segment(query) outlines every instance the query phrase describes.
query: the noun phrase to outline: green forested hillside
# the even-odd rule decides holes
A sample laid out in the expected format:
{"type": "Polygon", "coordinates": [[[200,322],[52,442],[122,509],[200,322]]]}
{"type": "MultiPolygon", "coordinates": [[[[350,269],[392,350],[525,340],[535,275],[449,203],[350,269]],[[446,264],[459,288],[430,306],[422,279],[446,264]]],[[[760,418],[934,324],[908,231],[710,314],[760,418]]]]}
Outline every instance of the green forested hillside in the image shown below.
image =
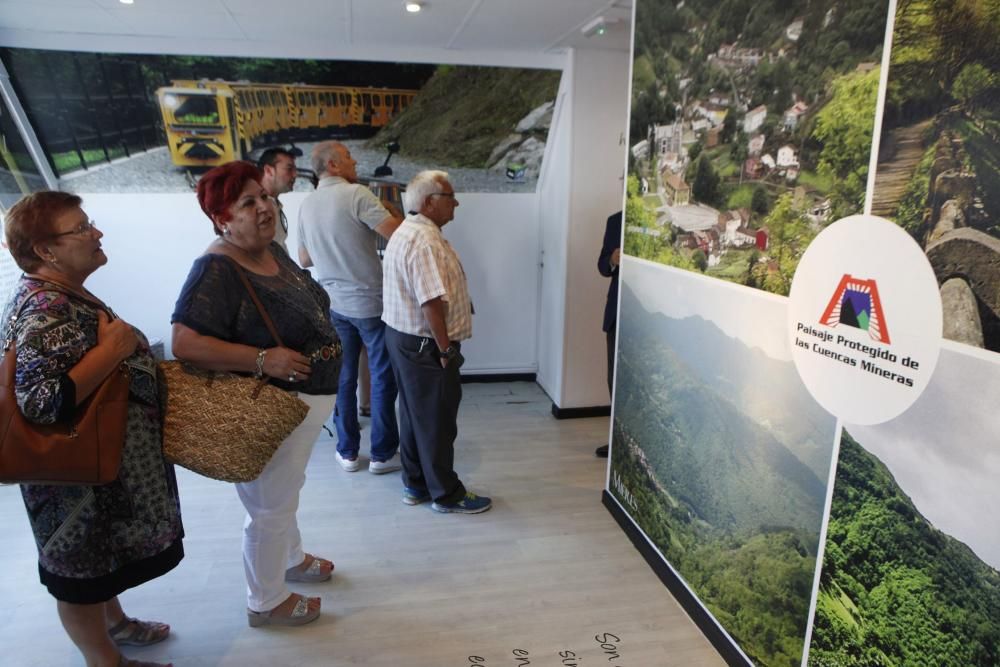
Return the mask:
{"type": "MultiPolygon", "coordinates": [[[[827,479],[830,469],[834,438],[834,420],[806,391],[793,366],[767,357],[760,349],[747,347],[732,339],[712,323],[697,317],[672,319],[657,313],[634,319],[632,333],[637,338],[636,343],[643,347],[664,341],[682,359],[689,372],[742,413],[760,424],[767,424],[767,430],[822,480],[827,479]]],[[[622,312],[639,313],[644,309],[629,289],[622,291],[622,312]]]]}
{"type": "MultiPolygon", "coordinates": [[[[769,433],[685,372],[672,351],[664,345],[633,345],[628,336],[622,336],[623,353],[619,357],[616,415],[642,444],[650,466],[672,494],[688,506],[693,515],[720,530],[753,534],[768,526],[789,527],[812,531],[817,543],[825,484],[769,433]]],[[[812,544],[814,554],[819,543],[812,544]]]]}
{"type": "Polygon", "coordinates": [[[544,103],[555,99],[561,75],[559,71],[496,67],[440,66],[424,86],[412,105],[394,119],[370,142],[378,146],[392,139],[399,140],[402,154],[447,166],[483,168],[493,149],[508,135],[513,132],[517,123],[531,111],[544,103]]]}
{"type": "Polygon", "coordinates": [[[612,490],[649,538],[741,648],[756,664],[768,667],[799,667],[801,660],[812,584],[816,560],[810,544],[815,545],[816,536],[803,530],[774,528],[758,532],[732,532],[720,530],[697,518],[690,505],[680,497],[674,497],[651,469],[644,450],[616,416],[613,433],[612,466],[614,472],[612,490]],[[619,488],[627,490],[628,496],[623,495],[619,488]]]}
{"type": "MultiPolygon", "coordinates": [[[[917,665],[932,667],[994,667],[1000,664],[1000,573],[979,559],[969,547],[938,530],[922,516],[885,466],[845,432],[842,440],[809,660],[812,667],[898,667],[917,665]]],[[[984,517],[984,529],[996,529],[996,517],[984,517]]]]}
{"type": "Polygon", "coordinates": [[[654,95],[633,110],[632,124],[644,127],[684,98],[674,75],[682,71],[693,83],[683,92],[689,97],[697,97],[713,90],[728,90],[731,84],[723,72],[712,72],[707,57],[725,43],[738,43],[741,47],[769,49],[781,44],[785,29],[796,19],[803,20],[803,34],[811,37],[795,43],[793,56],[762,65],[756,72],[749,107],[765,104],[781,110],[792,103],[792,93],[811,102],[826,95],[826,87],[838,75],[849,71],[862,62],[879,62],[886,25],[888,0],[842,0],[838,2],[815,2],[808,0],[689,0],[679,9],[673,0],[644,0],[637,3],[633,100],[650,89],[668,94],[653,106],[654,95]]]}
{"type": "MultiPolygon", "coordinates": [[[[627,285],[623,285],[623,319],[620,326],[611,489],[658,548],[725,628],[757,664],[789,666],[800,664],[817,550],[826,484],[773,433],[741,411],[743,390],[717,387],[717,379],[724,375],[723,360],[730,360],[735,369],[731,382],[752,384],[756,373],[773,375],[765,386],[788,398],[795,392],[777,388],[786,363],[757,358],[742,342],[729,338],[706,320],[675,320],[644,311],[627,285]]],[[[791,421],[774,405],[770,406],[777,422],[791,421]]],[[[799,403],[791,399],[784,407],[793,413],[799,403]]],[[[832,439],[833,421],[829,416],[824,424],[832,439]]]]}

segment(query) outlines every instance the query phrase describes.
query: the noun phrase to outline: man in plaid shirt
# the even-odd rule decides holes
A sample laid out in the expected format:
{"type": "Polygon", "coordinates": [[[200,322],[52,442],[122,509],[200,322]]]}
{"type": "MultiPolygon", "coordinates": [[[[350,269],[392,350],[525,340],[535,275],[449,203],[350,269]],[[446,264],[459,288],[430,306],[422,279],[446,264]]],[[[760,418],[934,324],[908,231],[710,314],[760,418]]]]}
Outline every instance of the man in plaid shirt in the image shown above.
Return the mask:
{"type": "Polygon", "coordinates": [[[389,240],[383,261],[383,319],[386,325],[385,339],[399,391],[400,419],[400,451],[404,487],[403,502],[412,506],[431,500],[435,511],[472,514],[490,509],[492,499],[468,492],[454,471],[454,442],[457,435],[457,416],[462,394],[459,368],[462,364],[461,341],[470,338],[472,309],[466,277],[457,253],[440,232],[442,227],[453,219],[458,202],[446,172],[425,170],[414,177],[403,196],[408,215],[389,240]]]}

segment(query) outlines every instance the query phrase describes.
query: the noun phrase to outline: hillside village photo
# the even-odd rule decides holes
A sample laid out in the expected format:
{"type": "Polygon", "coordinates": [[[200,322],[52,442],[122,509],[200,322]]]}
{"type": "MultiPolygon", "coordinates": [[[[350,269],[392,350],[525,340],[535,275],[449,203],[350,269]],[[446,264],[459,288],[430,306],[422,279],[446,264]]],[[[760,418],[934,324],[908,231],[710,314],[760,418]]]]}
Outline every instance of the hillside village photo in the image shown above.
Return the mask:
{"type": "Polygon", "coordinates": [[[785,295],[800,256],[813,237],[830,222],[863,210],[875,114],[887,2],[872,0],[823,3],[727,0],[723,2],[648,0],[637,5],[625,243],[628,254],[785,295]]]}

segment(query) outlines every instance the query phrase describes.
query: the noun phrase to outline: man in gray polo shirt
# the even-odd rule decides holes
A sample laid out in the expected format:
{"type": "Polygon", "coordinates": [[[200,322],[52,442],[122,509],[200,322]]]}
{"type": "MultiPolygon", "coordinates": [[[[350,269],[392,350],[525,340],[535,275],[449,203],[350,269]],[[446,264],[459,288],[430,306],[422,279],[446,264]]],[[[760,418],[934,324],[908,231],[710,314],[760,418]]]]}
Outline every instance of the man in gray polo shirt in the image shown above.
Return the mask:
{"type": "Polygon", "coordinates": [[[303,267],[315,267],[314,275],[331,297],[331,319],[343,345],[343,358],[336,404],[337,460],[346,471],[353,472],[359,469],[360,426],[358,422],[357,389],[359,357],[362,345],[367,349],[371,379],[371,416],[372,420],[370,472],[380,474],[400,469],[398,453],[399,437],[395,408],[397,389],[384,341],[385,326],[382,320],[382,266],[376,250],[376,234],[389,238],[402,221],[401,216],[390,213],[369,189],[357,183],[356,162],[343,144],[329,141],[318,144],[312,152],[312,166],[321,179],[316,190],[306,197],[299,209],[298,224],[299,259],[303,267]]]}

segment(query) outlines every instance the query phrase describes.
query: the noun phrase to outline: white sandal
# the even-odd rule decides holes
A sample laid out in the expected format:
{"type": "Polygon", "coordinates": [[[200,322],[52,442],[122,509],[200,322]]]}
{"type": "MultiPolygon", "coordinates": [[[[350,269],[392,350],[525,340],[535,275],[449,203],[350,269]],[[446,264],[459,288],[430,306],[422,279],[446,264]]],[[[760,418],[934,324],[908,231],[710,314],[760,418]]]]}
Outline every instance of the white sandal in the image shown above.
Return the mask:
{"type": "Polygon", "coordinates": [[[297,626],[309,623],[317,619],[320,615],[320,609],[318,605],[315,611],[310,611],[309,604],[312,599],[320,602],[320,598],[308,598],[300,595],[291,613],[287,615],[273,615],[273,610],[262,612],[257,612],[247,609],[248,622],[250,627],[260,627],[268,625],[281,626],[297,626]]]}

